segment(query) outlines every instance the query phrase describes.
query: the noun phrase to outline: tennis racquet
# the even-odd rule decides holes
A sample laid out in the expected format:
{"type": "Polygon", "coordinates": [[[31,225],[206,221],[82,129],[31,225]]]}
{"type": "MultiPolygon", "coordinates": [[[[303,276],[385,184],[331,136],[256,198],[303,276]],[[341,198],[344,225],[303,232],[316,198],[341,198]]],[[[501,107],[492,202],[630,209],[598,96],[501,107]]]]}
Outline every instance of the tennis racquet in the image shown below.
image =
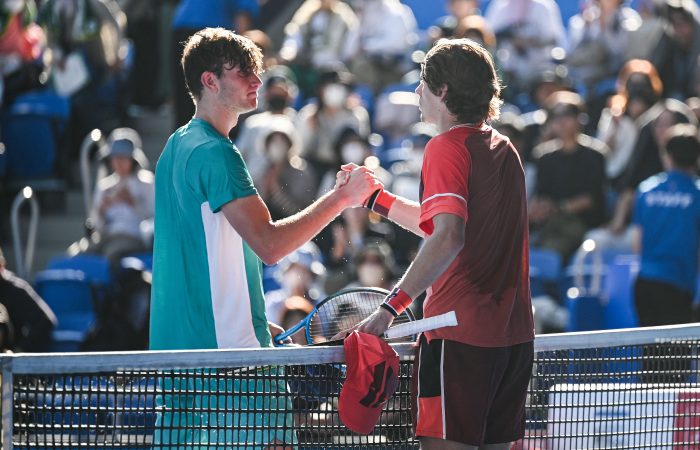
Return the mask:
{"type": "MultiPolygon", "coordinates": [[[[339,332],[352,328],[370,315],[384,300],[389,291],[378,288],[350,288],[338,292],[324,299],[299,323],[275,337],[275,345],[281,345],[283,341],[303,329],[308,344],[316,344],[328,341],[339,332]]],[[[407,309],[394,320],[395,325],[414,321],[413,313],[407,309]]]]}

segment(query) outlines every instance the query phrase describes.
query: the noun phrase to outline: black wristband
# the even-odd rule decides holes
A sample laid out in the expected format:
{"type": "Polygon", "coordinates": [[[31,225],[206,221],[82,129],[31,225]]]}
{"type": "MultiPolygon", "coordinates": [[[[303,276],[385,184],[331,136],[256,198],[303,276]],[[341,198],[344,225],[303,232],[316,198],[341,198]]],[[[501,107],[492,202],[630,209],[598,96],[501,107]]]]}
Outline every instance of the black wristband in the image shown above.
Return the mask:
{"type": "Polygon", "coordinates": [[[374,206],[375,203],[382,189],[378,189],[369,197],[365,205],[367,209],[373,210],[374,206]]]}
{"type": "Polygon", "coordinates": [[[394,318],[398,317],[398,313],[387,303],[382,303],[381,302],[380,307],[388,311],[392,314],[394,318]]]}

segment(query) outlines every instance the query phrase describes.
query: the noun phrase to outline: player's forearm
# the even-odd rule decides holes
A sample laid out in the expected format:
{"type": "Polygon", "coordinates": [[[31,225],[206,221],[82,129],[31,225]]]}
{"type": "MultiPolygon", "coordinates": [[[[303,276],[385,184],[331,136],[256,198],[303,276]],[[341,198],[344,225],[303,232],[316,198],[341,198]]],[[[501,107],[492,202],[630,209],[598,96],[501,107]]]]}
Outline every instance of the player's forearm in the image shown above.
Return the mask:
{"type": "Polygon", "coordinates": [[[413,299],[422,293],[438,279],[449,267],[464,246],[464,233],[455,227],[454,229],[437,230],[426,239],[413,262],[402,279],[397,285],[413,299]]]}
{"type": "Polygon", "coordinates": [[[396,195],[388,191],[382,189],[377,191],[367,199],[365,206],[375,212],[385,217],[421,237],[424,237],[424,232],[419,228],[420,212],[420,205],[417,203],[396,195]]]}
{"type": "Polygon", "coordinates": [[[265,240],[268,250],[263,260],[268,264],[277,262],[313,238],[348,206],[346,201],[339,195],[336,190],[332,190],[301,211],[289,217],[270,223],[265,232],[265,240]]]}
{"type": "Polygon", "coordinates": [[[388,215],[389,219],[404,228],[423,238],[425,233],[419,228],[420,212],[420,206],[418,203],[399,196],[397,196],[388,215]]]}

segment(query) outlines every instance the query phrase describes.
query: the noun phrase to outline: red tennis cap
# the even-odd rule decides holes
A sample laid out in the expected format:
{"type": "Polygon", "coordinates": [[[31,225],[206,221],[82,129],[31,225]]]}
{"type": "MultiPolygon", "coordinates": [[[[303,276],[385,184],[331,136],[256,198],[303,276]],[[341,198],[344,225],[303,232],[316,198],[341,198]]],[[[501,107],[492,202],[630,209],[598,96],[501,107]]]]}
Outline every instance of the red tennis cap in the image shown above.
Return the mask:
{"type": "Polygon", "coordinates": [[[399,357],[395,350],[379,337],[374,335],[354,331],[343,341],[347,367],[346,378],[341,391],[338,405],[340,419],[347,428],[357,433],[368,434],[372,432],[386,404],[396,390],[398,383],[399,357]]]}

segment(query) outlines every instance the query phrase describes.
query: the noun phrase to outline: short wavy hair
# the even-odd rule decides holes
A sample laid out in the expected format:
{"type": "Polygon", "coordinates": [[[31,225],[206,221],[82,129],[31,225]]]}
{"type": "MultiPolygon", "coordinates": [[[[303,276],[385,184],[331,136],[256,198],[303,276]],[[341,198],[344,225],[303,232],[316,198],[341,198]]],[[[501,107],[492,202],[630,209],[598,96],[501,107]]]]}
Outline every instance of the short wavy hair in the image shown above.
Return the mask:
{"type": "Polygon", "coordinates": [[[446,87],[447,91],[444,100],[447,109],[462,123],[476,123],[496,119],[500,116],[501,98],[501,85],[497,75],[491,54],[476,42],[469,39],[440,39],[428,52],[422,65],[421,78],[433,94],[437,95],[441,88],[446,87]]]}
{"type": "Polygon", "coordinates": [[[250,39],[223,28],[206,28],[197,32],[185,42],[181,62],[188,90],[195,100],[201,98],[202,90],[201,77],[202,73],[209,71],[214,73],[218,77],[222,76],[224,68],[231,68],[239,66],[241,71],[246,74],[252,73],[261,74],[263,70],[263,56],[261,51],[250,39]]]}

